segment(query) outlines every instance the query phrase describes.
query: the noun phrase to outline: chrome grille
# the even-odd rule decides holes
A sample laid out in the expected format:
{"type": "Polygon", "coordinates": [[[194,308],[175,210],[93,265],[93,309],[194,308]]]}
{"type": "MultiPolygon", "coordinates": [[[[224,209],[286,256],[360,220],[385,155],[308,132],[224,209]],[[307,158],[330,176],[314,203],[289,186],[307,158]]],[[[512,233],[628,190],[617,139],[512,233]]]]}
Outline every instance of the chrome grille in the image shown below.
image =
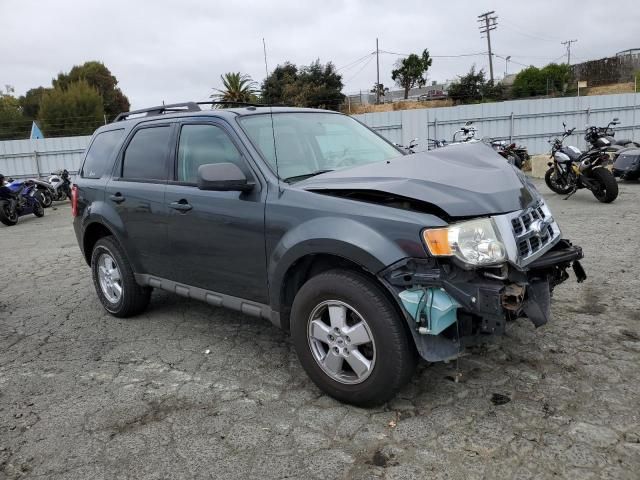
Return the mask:
{"type": "Polygon", "coordinates": [[[560,231],[549,210],[544,202],[540,201],[535,207],[528,209],[511,219],[511,224],[515,238],[517,250],[520,262],[525,263],[543,252],[547,247],[551,246],[560,235],[560,231]]]}

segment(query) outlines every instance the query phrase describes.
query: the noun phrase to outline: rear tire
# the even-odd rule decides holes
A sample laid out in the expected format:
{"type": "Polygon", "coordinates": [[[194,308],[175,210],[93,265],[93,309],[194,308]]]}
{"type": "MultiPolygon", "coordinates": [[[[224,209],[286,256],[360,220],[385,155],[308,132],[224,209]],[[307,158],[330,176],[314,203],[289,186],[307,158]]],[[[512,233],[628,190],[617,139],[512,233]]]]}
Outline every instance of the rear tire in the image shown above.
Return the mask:
{"type": "Polygon", "coordinates": [[[403,320],[380,286],[363,274],[345,270],[332,270],[313,277],[302,286],[294,300],[291,313],[291,335],[299,360],[312,381],[327,394],[343,402],[361,406],[373,406],[390,400],[413,375],[417,361],[415,346],[403,320]],[[343,318],[342,327],[336,328],[340,321],[334,322],[334,312],[345,311],[342,316],[338,313],[337,318],[343,318]],[[324,341],[318,339],[326,334],[324,341]]]}
{"type": "Polygon", "coordinates": [[[567,194],[571,192],[572,188],[570,185],[564,185],[558,184],[557,175],[554,167],[552,165],[545,174],[545,182],[550,189],[554,192],[558,194],[567,194]]]}
{"type": "Polygon", "coordinates": [[[592,192],[599,201],[603,203],[611,203],[618,197],[618,185],[612,173],[606,169],[601,167],[592,170],[591,175],[600,185],[600,189],[592,192]]]}
{"type": "Polygon", "coordinates": [[[53,200],[50,193],[44,191],[40,191],[39,194],[39,198],[40,202],[44,208],[49,208],[51,205],[53,200]]]}
{"type": "Polygon", "coordinates": [[[7,226],[13,226],[17,224],[19,216],[15,211],[11,212],[10,205],[8,201],[4,200],[0,202],[0,222],[7,226]]]}
{"type": "Polygon", "coordinates": [[[105,309],[114,316],[123,318],[136,315],[144,311],[148,305],[150,300],[151,288],[139,286],[135,280],[133,271],[121,247],[113,237],[109,236],[97,240],[91,255],[91,266],[93,282],[98,296],[105,309]]]}

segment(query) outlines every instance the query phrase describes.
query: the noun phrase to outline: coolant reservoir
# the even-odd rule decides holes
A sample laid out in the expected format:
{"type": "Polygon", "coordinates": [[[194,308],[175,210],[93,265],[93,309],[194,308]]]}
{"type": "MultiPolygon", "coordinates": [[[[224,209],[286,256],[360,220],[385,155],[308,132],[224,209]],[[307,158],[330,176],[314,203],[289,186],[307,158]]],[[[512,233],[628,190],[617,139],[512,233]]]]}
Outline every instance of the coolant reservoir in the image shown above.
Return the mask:
{"type": "Polygon", "coordinates": [[[461,306],[445,291],[438,288],[419,288],[406,290],[400,293],[399,296],[406,310],[416,321],[420,321],[422,312],[427,321],[426,334],[437,335],[457,321],[457,309],[461,306]]]}

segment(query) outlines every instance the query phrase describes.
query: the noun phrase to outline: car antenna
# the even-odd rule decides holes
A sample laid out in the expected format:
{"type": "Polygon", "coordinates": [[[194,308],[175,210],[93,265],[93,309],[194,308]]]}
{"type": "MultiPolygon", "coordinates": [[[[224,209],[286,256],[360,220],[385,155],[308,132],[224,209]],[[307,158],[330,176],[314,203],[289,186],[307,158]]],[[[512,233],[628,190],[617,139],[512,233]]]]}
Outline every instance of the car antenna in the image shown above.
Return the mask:
{"type": "MultiPolygon", "coordinates": [[[[270,99],[266,98],[268,106],[269,104],[270,119],[271,123],[274,153],[275,164],[277,181],[278,186],[278,190],[279,196],[282,192],[280,186],[280,180],[278,164],[277,151],[276,143],[275,132],[272,107],[270,99]]],[[[265,71],[266,75],[265,80],[265,84],[267,84],[269,73],[267,59],[266,42],[263,36],[263,48],[265,67],[265,71]]]]}

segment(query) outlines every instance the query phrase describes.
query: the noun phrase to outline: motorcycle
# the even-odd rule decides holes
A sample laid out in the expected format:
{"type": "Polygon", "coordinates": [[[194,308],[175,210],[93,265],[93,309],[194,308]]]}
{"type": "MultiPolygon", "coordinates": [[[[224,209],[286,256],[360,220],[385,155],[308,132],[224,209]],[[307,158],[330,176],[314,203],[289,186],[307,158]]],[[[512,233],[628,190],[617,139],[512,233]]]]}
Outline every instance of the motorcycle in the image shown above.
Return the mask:
{"type": "Polygon", "coordinates": [[[37,195],[38,199],[44,208],[48,208],[52,205],[53,199],[55,195],[55,191],[52,186],[48,182],[37,179],[28,179],[34,182],[35,187],[37,191],[37,195]]]}
{"type": "Polygon", "coordinates": [[[67,199],[71,200],[71,183],[69,173],[66,169],[63,169],[52,173],[48,180],[54,191],[53,196],[53,201],[61,201],[67,199]]]}
{"type": "Polygon", "coordinates": [[[611,127],[620,123],[618,118],[614,118],[605,128],[592,126],[587,128],[585,135],[585,139],[592,147],[596,148],[600,147],[609,142],[606,146],[606,150],[609,154],[613,163],[612,170],[614,177],[619,177],[625,180],[632,180],[640,178],[640,144],[628,139],[622,139],[616,140],[614,137],[615,133],[611,127]]]}
{"type": "Polygon", "coordinates": [[[467,121],[460,129],[453,133],[452,144],[458,143],[475,142],[481,141],[476,138],[477,130],[473,125],[472,127],[473,121],[467,121]]]}
{"type": "Polygon", "coordinates": [[[11,226],[17,224],[19,217],[32,213],[37,217],[42,217],[44,214],[44,208],[37,197],[37,189],[34,182],[30,180],[17,180],[5,182],[4,176],[0,175],[0,220],[4,225],[11,226]]]}
{"type": "Polygon", "coordinates": [[[419,139],[415,138],[410,141],[409,145],[405,146],[401,144],[395,143],[393,144],[397,147],[405,150],[406,154],[410,154],[415,153],[415,149],[418,145],[417,140],[419,139]]]}
{"type": "Polygon", "coordinates": [[[566,200],[579,189],[586,188],[592,192],[596,199],[603,203],[611,203],[618,197],[618,185],[612,173],[604,167],[609,161],[609,157],[605,150],[611,145],[609,141],[604,138],[599,142],[599,146],[582,153],[576,146],[563,146],[564,139],[572,134],[576,128],[567,130],[563,122],[564,132],[561,137],[550,140],[552,144],[551,155],[552,162],[548,163],[549,168],[545,175],[545,182],[550,189],[556,193],[566,195],[566,200]]]}
{"type": "Polygon", "coordinates": [[[444,147],[448,145],[446,139],[436,140],[438,139],[427,139],[428,146],[428,150],[430,150],[444,147]]]}
{"type": "Polygon", "coordinates": [[[515,166],[519,169],[523,169],[522,168],[524,160],[523,159],[518,151],[518,146],[514,143],[510,143],[505,140],[497,140],[493,139],[489,141],[491,147],[500,155],[507,160],[510,164],[515,166]]]}

